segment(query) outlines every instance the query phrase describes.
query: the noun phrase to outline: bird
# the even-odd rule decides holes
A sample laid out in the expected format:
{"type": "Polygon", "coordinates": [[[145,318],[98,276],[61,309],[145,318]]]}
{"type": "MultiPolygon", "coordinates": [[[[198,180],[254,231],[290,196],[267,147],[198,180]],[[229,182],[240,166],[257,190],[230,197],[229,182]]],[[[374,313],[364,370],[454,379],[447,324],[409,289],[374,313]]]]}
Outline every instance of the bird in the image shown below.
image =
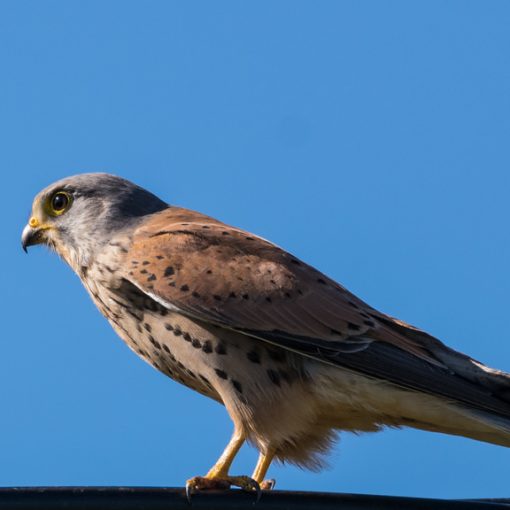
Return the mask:
{"type": "Polygon", "coordinates": [[[64,178],[39,192],[33,202],[30,218],[22,233],[22,249],[42,243],[56,252],[75,272],[99,310],[130,349],[166,376],[224,405],[233,423],[233,435],[219,459],[205,475],[191,477],[185,484],[190,491],[236,487],[249,491],[272,488],[274,482],[265,478],[273,460],[315,470],[323,468],[327,454],[341,432],[375,432],[388,427],[409,427],[454,435],[510,447],[510,374],[492,368],[448,346],[425,331],[376,310],[328,276],[268,240],[198,212],[172,205],[126,179],[106,173],[87,173],[64,178]],[[260,453],[252,475],[231,475],[230,466],[244,442],[252,444],[260,453]]]}

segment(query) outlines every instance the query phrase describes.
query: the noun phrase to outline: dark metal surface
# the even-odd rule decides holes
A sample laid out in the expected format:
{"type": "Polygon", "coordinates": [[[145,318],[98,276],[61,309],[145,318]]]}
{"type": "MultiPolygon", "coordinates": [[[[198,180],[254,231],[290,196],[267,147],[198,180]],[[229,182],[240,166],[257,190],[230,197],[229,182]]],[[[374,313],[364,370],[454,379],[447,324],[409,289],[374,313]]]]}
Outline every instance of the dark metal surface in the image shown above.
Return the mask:
{"type": "MultiPolygon", "coordinates": [[[[190,508],[204,510],[235,510],[254,509],[255,496],[238,491],[207,492],[193,495],[191,505],[187,501],[184,489],[178,488],[91,487],[22,487],[20,488],[0,488],[0,510],[60,510],[64,509],[69,510],[190,510],[190,508]]],[[[445,500],[348,494],[279,491],[263,492],[260,502],[255,504],[255,508],[262,510],[297,510],[302,509],[333,510],[387,510],[402,509],[406,510],[445,509],[485,510],[510,509],[510,500],[445,500]]]]}

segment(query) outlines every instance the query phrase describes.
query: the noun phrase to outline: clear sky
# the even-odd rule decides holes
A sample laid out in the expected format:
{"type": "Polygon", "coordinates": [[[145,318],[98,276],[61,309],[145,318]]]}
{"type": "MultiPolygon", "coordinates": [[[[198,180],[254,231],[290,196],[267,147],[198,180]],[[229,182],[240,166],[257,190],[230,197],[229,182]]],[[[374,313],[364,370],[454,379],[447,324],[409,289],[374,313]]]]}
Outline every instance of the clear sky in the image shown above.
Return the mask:
{"type": "MultiPolygon", "coordinates": [[[[453,346],[495,367],[510,370],[510,230],[510,3],[502,1],[320,1],[213,2],[127,1],[5,1],[0,2],[0,164],[4,209],[0,272],[2,323],[0,339],[0,485],[126,485],[181,486],[188,477],[205,473],[223,449],[232,429],[223,407],[169,380],[136,357],[115,335],[68,267],[44,249],[34,248],[27,257],[20,249],[20,235],[36,192],[58,178],[85,171],[109,171],[133,180],[169,202],[199,210],[268,238],[330,275],[378,309],[423,328],[453,346]]],[[[330,457],[331,469],[315,475],[290,466],[270,469],[280,488],[438,497],[509,497],[510,450],[461,438],[408,430],[358,436],[345,434],[330,457]]],[[[247,446],[236,461],[234,472],[250,473],[256,454],[247,446]]]]}

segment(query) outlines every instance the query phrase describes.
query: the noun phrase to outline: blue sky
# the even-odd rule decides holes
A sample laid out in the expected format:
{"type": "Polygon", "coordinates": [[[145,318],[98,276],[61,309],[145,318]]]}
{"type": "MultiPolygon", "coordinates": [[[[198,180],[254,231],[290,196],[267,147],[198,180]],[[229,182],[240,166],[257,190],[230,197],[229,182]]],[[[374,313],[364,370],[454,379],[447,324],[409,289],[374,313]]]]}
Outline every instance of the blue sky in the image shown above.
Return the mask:
{"type": "MultiPolygon", "coordinates": [[[[77,278],[59,259],[40,248],[23,255],[19,240],[34,194],[57,178],[85,171],[110,171],[135,181],[169,202],[199,210],[273,240],[337,280],[377,308],[423,328],[453,346],[493,366],[510,371],[509,295],[510,218],[510,6],[509,2],[305,1],[247,2],[3,1],[0,5],[0,169],[3,183],[4,215],[0,271],[2,322],[0,369],[2,416],[0,423],[0,485],[182,485],[188,477],[206,472],[231,436],[230,420],[222,407],[164,377],[129,351],[94,307],[77,278]]],[[[274,465],[270,472],[280,488],[438,497],[508,497],[508,449],[437,434],[407,430],[359,436],[345,435],[330,457],[331,468],[319,474],[274,465]]],[[[245,447],[235,465],[235,473],[250,473],[257,454],[245,447]]]]}

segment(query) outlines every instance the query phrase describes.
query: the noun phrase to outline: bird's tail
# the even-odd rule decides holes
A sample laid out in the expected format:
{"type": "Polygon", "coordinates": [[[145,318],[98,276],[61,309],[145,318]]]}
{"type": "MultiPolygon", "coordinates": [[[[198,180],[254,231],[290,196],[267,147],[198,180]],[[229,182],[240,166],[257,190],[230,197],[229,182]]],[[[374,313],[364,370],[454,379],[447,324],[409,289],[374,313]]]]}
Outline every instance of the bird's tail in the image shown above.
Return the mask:
{"type": "Polygon", "coordinates": [[[465,437],[510,448],[510,420],[483,411],[464,408],[453,405],[451,409],[447,410],[443,415],[443,420],[439,420],[435,423],[431,423],[414,419],[409,420],[403,419],[402,425],[430,431],[443,433],[465,437]]]}
{"type": "MultiPolygon", "coordinates": [[[[432,392],[420,391],[399,386],[393,383],[345,370],[331,370],[323,373],[328,380],[320,384],[319,388],[328,388],[324,397],[333,407],[326,408],[327,420],[339,429],[356,431],[374,431],[384,426],[400,427],[407,426],[419,429],[461,436],[481,441],[510,447],[510,403],[508,407],[508,415],[504,415],[505,402],[494,396],[495,387],[510,389],[510,375],[499,371],[484,373],[485,385],[478,381],[477,386],[486,388],[487,397],[496,398],[504,412],[495,412],[487,408],[487,404],[490,400],[483,399],[478,407],[472,398],[470,404],[432,392]]],[[[479,365],[479,370],[492,370],[479,365]]],[[[468,388],[474,383],[466,383],[468,388]]]]}
{"type": "MultiPolygon", "coordinates": [[[[431,395],[437,395],[445,407],[434,422],[421,421],[410,425],[415,427],[468,437],[478,440],[510,447],[510,374],[503,371],[491,368],[472,358],[447,346],[437,339],[426,333],[408,325],[392,323],[392,327],[396,328],[400,333],[426,347],[435,359],[441,363],[448,373],[447,377],[434,377],[436,383],[440,381],[440,387],[435,387],[431,395]]],[[[427,390],[426,385],[419,389],[427,390]]]]}

